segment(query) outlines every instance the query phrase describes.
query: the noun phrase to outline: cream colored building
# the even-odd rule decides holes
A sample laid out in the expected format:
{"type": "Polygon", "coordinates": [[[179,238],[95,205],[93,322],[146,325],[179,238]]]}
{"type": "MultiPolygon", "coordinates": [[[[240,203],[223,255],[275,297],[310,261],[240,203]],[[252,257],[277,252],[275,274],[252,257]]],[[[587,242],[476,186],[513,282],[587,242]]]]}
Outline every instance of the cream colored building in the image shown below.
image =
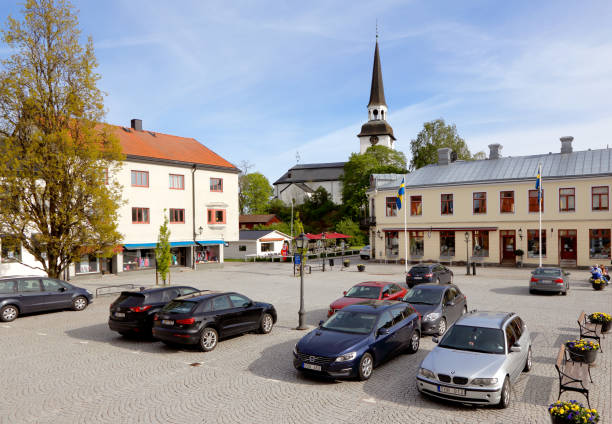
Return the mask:
{"type": "Polygon", "coordinates": [[[472,261],[494,264],[513,264],[522,258],[514,256],[517,249],[524,250],[523,263],[537,265],[539,261],[538,229],[539,219],[537,192],[535,186],[538,164],[542,165],[543,208],[542,213],[542,264],[571,267],[591,265],[595,263],[610,264],[610,234],[612,227],[612,215],[610,211],[610,188],[612,184],[612,149],[572,151],[572,137],[563,137],[561,153],[516,157],[500,157],[501,145],[490,145],[491,153],[488,160],[452,162],[450,149],[440,149],[438,163],[424,167],[406,175],[374,175],[368,195],[370,207],[370,238],[374,257],[379,260],[392,260],[403,261],[406,257],[406,237],[408,241],[408,261],[449,261],[465,262],[467,256],[472,261]],[[397,209],[395,200],[402,177],[406,186],[405,208],[397,209]],[[404,227],[404,211],[407,216],[407,233],[404,227]]]}

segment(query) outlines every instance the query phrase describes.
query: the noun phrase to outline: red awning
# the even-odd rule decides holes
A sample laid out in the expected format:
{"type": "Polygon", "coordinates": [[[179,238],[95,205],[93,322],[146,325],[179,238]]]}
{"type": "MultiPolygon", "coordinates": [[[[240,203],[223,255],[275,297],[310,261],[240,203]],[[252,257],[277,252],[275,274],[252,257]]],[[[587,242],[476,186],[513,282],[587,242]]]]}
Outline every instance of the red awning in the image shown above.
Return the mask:
{"type": "MultiPolygon", "coordinates": [[[[442,231],[497,231],[499,227],[477,227],[427,227],[426,228],[420,227],[407,227],[406,230],[409,231],[435,231],[433,232],[442,231]]],[[[383,229],[383,232],[391,232],[389,231],[397,232],[397,231],[401,232],[406,229],[400,227],[398,228],[387,228],[383,229]]]]}
{"type": "MultiPolygon", "coordinates": [[[[330,232],[332,233],[325,233],[325,239],[341,239],[352,238],[353,236],[343,234],[334,232],[330,232]]],[[[315,234],[307,233],[306,236],[309,240],[321,240],[322,238],[322,234],[315,234]]]]}

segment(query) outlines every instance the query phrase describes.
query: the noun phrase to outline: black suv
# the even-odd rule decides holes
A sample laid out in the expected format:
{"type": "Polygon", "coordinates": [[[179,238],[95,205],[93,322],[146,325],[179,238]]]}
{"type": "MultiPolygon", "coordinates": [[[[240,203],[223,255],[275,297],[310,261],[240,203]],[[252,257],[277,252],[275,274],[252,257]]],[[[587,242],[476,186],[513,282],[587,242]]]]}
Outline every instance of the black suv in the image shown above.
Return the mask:
{"type": "Polygon", "coordinates": [[[451,284],[453,281],[453,271],[438,263],[434,263],[432,264],[421,264],[413,266],[406,275],[406,284],[410,288],[417,284],[434,282],[440,284],[440,283],[451,284]]]}
{"type": "Polygon", "coordinates": [[[193,287],[185,286],[173,286],[169,287],[146,289],[142,289],[139,291],[127,291],[121,292],[120,296],[111,304],[108,324],[110,329],[123,335],[127,335],[137,333],[146,336],[150,336],[153,324],[153,318],[156,313],[160,311],[162,307],[175,298],[199,291],[193,287]]]}
{"type": "Polygon", "coordinates": [[[64,281],[46,277],[34,276],[18,276],[0,277],[0,321],[7,322],[13,321],[21,314],[69,308],[78,311],[84,310],[93,300],[93,295],[85,289],[74,286],[64,281]]]}
{"type": "Polygon", "coordinates": [[[255,302],[243,295],[233,292],[202,291],[178,298],[168,304],[154,317],[153,336],[168,344],[182,344],[199,345],[200,349],[205,352],[213,350],[217,345],[219,338],[240,334],[256,330],[264,334],[269,333],[277,319],[276,310],[272,304],[260,302],[255,302]]]}

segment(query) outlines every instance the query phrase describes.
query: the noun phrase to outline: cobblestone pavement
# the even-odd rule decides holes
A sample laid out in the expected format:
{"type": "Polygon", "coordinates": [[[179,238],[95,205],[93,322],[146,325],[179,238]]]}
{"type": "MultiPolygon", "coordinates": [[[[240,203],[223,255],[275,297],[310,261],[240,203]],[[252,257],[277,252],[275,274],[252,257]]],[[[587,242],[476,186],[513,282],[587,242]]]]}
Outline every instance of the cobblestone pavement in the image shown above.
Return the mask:
{"type": "MultiPolygon", "coordinates": [[[[292,276],[290,264],[228,263],[222,268],[176,271],[172,274],[173,283],[190,283],[199,288],[236,290],[256,300],[269,301],[277,307],[280,319],[270,335],[249,334],[222,341],[214,351],[206,354],[190,349],[172,349],[158,342],[125,339],[109,330],[106,323],[109,305],[115,296],[101,296],[83,312],[62,311],[22,317],[11,323],[0,323],[0,359],[2,383],[0,387],[0,423],[273,423],[404,422],[427,423],[549,423],[546,406],[557,397],[558,384],[554,363],[560,343],[578,336],[576,320],[581,310],[612,312],[612,288],[597,293],[587,285],[587,271],[573,271],[572,288],[568,296],[528,295],[528,269],[479,268],[477,276],[465,276],[464,268],[455,268],[455,281],[467,296],[469,308],[517,311],[522,315],[534,336],[533,346],[534,366],[531,372],[523,375],[513,389],[511,405],[507,410],[461,406],[420,397],[415,386],[415,375],[421,361],[434,345],[429,337],[424,338],[418,354],[400,356],[377,368],[369,381],[331,382],[302,377],[292,367],[292,347],[304,333],[293,329],[297,323],[299,279],[292,276]]],[[[352,265],[348,271],[316,272],[305,277],[307,323],[312,326],[325,317],[328,304],[355,283],[369,280],[402,281],[403,267],[396,265],[368,264],[365,273],[358,273],[352,265]]],[[[612,336],[607,336],[593,372],[592,406],[603,412],[603,422],[610,422],[612,375],[612,336]]],[[[72,283],[94,290],[98,286],[129,283],[146,286],[154,282],[153,273],[143,271],[117,276],[77,278],[72,283]]],[[[582,396],[565,393],[562,398],[583,400],[582,396]]]]}

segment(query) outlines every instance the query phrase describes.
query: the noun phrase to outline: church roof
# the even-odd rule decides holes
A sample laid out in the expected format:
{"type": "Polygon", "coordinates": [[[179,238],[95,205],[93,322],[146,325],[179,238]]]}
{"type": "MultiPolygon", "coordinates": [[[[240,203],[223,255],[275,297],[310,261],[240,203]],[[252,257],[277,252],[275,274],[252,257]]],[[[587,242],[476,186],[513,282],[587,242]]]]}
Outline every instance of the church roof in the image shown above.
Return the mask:
{"type": "Polygon", "coordinates": [[[370,98],[369,102],[368,107],[374,105],[386,105],[382,75],[379,53],[378,41],[377,40],[375,49],[374,60],[372,75],[372,80],[370,98]]]}
{"type": "Polygon", "coordinates": [[[333,163],[298,164],[290,169],[281,177],[273,183],[274,185],[286,183],[300,183],[320,181],[338,181],[344,170],[344,166],[346,162],[335,162],[333,163]]]}
{"type": "Polygon", "coordinates": [[[384,135],[389,135],[393,140],[397,140],[394,136],[392,127],[384,120],[373,120],[366,123],[362,126],[361,131],[358,135],[358,137],[365,136],[370,136],[377,135],[375,136],[384,135]]]}

